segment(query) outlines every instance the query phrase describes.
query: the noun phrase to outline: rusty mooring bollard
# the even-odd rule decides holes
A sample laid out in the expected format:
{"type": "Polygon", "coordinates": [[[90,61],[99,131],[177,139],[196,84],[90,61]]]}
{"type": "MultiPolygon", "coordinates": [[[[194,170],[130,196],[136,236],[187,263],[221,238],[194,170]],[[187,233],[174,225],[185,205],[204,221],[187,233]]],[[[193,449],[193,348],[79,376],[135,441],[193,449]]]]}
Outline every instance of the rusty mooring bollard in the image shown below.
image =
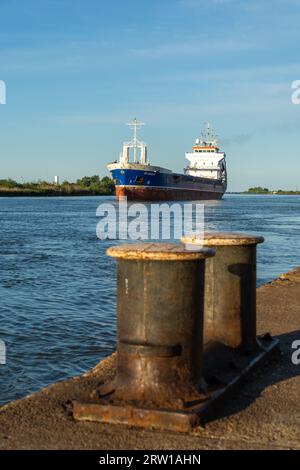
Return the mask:
{"type": "Polygon", "coordinates": [[[206,232],[203,238],[198,240],[197,236],[181,238],[184,244],[197,246],[200,242],[206,247],[216,247],[217,255],[206,263],[205,284],[205,306],[204,329],[204,342],[215,341],[234,348],[239,347],[249,352],[258,347],[256,332],[256,245],[263,242],[264,238],[260,236],[230,232],[206,232]]]}
{"type": "MultiPolygon", "coordinates": [[[[116,381],[112,385],[114,392],[114,400],[129,401],[149,406],[162,406],[166,408],[181,408],[185,402],[192,399],[199,393],[202,377],[203,298],[204,286],[204,259],[215,254],[213,249],[208,249],[198,252],[189,252],[179,245],[171,244],[139,244],[121,246],[110,248],[106,254],[117,259],[117,338],[118,364],[116,381]]],[[[107,393],[106,386],[100,393],[107,393]]]]}
{"type": "MultiPolygon", "coordinates": [[[[125,421],[130,424],[141,424],[146,418],[141,412],[133,418],[129,407],[136,406],[143,409],[170,410],[184,410],[187,403],[203,399],[202,378],[204,279],[205,258],[215,255],[214,249],[204,249],[198,252],[186,251],[181,244],[149,244],[123,245],[108,249],[107,254],[117,259],[117,371],[116,380],[99,388],[99,394],[103,404],[112,406],[101,411],[101,421],[109,420],[118,423],[123,415],[127,415],[125,421]]],[[[158,426],[164,427],[163,423],[169,420],[175,428],[180,415],[167,415],[158,413],[152,423],[157,420],[158,426]]],[[[75,404],[74,413],[79,420],[88,410],[79,410],[75,404]]]]}

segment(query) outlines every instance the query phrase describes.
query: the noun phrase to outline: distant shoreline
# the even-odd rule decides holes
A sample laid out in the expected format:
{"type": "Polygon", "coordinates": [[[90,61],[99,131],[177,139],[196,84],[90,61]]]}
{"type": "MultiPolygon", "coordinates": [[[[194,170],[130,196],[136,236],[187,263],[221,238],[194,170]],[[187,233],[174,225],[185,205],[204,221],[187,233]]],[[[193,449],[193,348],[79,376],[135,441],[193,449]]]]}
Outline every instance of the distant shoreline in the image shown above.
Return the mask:
{"type": "Polygon", "coordinates": [[[101,180],[98,174],[90,177],[88,176],[77,180],[76,183],[71,183],[65,180],[62,184],[56,183],[50,183],[46,181],[19,183],[11,179],[0,179],[0,197],[61,197],[84,196],[110,196],[115,194],[115,186],[113,180],[108,177],[103,177],[101,180]]]}
{"type": "Polygon", "coordinates": [[[96,191],[92,191],[76,190],[71,192],[57,191],[30,191],[22,190],[4,191],[0,190],[0,198],[3,197],[50,197],[48,198],[55,197],[62,197],[97,196],[113,196],[115,193],[101,193],[96,191]]]}
{"type": "MultiPolygon", "coordinates": [[[[6,180],[0,180],[0,197],[71,197],[94,196],[111,196],[115,195],[115,188],[114,181],[107,177],[101,179],[96,175],[91,177],[84,177],[75,183],[71,183],[65,180],[62,184],[49,183],[45,181],[22,183],[22,184],[10,179],[6,180]]],[[[268,188],[258,187],[252,187],[245,191],[228,191],[227,194],[246,195],[300,195],[300,191],[292,190],[269,190],[268,188]]]]}
{"type": "Polygon", "coordinates": [[[300,191],[289,191],[271,192],[273,191],[267,192],[252,192],[248,191],[236,192],[231,192],[229,191],[224,194],[248,195],[267,195],[271,196],[290,195],[300,195],[300,191]]]}
{"type": "Polygon", "coordinates": [[[268,195],[300,195],[300,191],[296,190],[288,190],[276,189],[271,190],[267,188],[258,186],[256,187],[252,187],[250,188],[246,191],[241,194],[249,194],[268,195]]]}
{"type": "MultiPolygon", "coordinates": [[[[4,198],[7,197],[11,198],[18,197],[28,197],[32,198],[41,197],[45,197],[49,198],[54,197],[64,197],[68,198],[73,197],[104,196],[115,196],[114,192],[109,193],[105,192],[90,191],[80,190],[74,190],[71,192],[62,191],[58,190],[42,191],[18,190],[0,190],[0,198],[4,198]]],[[[300,195],[300,191],[293,191],[267,192],[262,193],[245,191],[243,192],[230,192],[224,193],[230,195],[263,195],[276,196],[280,195],[284,196],[289,195],[300,195]]]]}

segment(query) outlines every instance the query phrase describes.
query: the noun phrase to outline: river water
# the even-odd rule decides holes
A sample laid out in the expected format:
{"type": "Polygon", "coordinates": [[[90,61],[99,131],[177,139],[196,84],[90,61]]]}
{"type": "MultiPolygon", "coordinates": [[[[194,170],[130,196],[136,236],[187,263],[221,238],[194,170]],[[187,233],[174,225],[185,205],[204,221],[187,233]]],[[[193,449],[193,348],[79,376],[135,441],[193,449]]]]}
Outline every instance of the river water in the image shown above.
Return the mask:
{"type": "MultiPolygon", "coordinates": [[[[113,197],[78,197],[74,198],[0,198],[0,340],[6,344],[6,365],[0,364],[0,404],[22,397],[54,382],[77,375],[90,368],[115,349],[115,262],[104,254],[107,247],[113,245],[114,241],[100,241],[96,235],[96,226],[99,220],[95,212],[100,203],[115,202],[113,197]]],[[[226,195],[222,201],[210,202],[205,205],[205,222],[207,230],[228,230],[252,232],[263,235],[267,241],[258,247],[258,285],[265,283],[300,264],[300,196],[284,196],[226,195]]]]}

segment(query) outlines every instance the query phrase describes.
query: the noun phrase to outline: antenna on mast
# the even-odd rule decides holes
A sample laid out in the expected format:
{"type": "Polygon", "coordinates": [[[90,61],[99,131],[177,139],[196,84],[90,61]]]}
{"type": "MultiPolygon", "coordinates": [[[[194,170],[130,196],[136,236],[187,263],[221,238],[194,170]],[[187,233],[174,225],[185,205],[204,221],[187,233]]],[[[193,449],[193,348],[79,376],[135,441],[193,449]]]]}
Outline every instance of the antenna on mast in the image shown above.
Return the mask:
{"type": "Polygon", "coordinates": [[[133,132],[133,138],[131,143],[132,143],[133,150],[134,154],[134,162],[138,161],[137,160],[137,150],[139,146],[139,142],[137,138],[137,130],[141,128],[141,126],[145,125],[144,123],[139,121],[138,121],[135,117],[134,120],[128,123],[125,124],[129,126],[130,126],[133,132]]]}
{"type": "Polygon", "coordinates": [[[205,123],[205,127],[202,133],[202,139],[209,144],[217,145],[218,143],[218,136],[215,134],[214,133],[211,123],[207,122],[205,123]]]}

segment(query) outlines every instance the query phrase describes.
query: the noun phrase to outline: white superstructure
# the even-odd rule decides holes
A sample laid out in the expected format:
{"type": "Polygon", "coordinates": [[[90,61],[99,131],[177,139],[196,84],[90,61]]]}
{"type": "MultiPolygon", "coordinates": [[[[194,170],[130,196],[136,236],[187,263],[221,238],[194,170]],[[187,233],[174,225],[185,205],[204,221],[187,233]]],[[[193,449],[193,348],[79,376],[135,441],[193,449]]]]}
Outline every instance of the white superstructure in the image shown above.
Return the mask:
{"type": "Polygon", "coordinates": [[[224,152],[220,152],[217,138],[214,134],[210,124],[208,123],[205,130],[202,133],[200,138],[197,138],[191,152],[187,152],[185,155],[189,162],[189,166],[185,170],[186,175],[208,178],[218,180],[220,180],[225,183],[227,178],[226,169],[226,156],[224,152]]]}
{"type": "Polygon", "coordinates": [[[172,171],[165,168],[151,165],[148,156],[147,148],[147,144],[137,138],[137,131],[145,124],[141,122],[134,118],[132,122],[126,123],[126,125],[130,126],[132,130],[132,140],[123,142],[123,146],[122,150],[119,155],[119,161],[115,160],[115,161],[107,165],[108,171],[119,170],[141,170],[157,172],[172,173],[172,171]]]}

